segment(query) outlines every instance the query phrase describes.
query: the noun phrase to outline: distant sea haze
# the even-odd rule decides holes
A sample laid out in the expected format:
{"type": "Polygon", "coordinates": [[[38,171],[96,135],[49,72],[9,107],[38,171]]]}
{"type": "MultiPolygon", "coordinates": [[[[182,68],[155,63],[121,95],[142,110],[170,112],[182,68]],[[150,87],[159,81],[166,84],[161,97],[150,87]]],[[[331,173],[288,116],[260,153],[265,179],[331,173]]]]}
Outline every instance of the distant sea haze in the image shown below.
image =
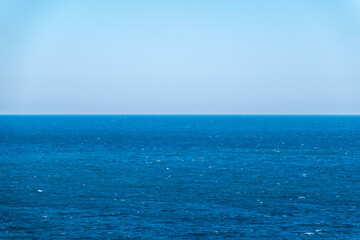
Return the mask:
{"type": "Polygon", "coordinates": [[[9,116],[1,115],[0,123],[0,239],[233,239],[360,239],[360,117],[356,116],[132,116],[9,116]]]}

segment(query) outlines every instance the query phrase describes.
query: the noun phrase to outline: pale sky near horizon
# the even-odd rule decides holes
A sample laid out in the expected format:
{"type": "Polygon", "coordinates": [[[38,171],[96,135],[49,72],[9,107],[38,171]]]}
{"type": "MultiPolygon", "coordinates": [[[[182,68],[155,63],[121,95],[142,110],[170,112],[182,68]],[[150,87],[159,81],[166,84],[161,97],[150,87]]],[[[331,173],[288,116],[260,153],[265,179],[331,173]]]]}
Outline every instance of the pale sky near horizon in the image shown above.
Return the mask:
{"type": "Polygon", "coordinates": [[[134,1],[38,1],[2,0],[0,4],[0,113],[17,114],[83,114],[234,114],[360,114],[360,0],[322,0],[316,1],[306,0],[213,1],[209,0],[189,1],[144,0],[134,1]]]}

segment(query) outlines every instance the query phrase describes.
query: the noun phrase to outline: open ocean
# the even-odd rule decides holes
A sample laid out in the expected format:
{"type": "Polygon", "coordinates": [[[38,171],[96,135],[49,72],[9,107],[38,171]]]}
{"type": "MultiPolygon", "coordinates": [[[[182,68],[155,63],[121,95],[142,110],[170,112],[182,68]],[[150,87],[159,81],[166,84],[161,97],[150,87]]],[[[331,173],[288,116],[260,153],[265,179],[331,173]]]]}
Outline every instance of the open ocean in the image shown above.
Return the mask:
{"type": "Polygon", "coordinates": [[[232,239],[360,239],[360,117],[356,116],[30,116],[4,116],[0,117],[0,239],[232,239]]]}

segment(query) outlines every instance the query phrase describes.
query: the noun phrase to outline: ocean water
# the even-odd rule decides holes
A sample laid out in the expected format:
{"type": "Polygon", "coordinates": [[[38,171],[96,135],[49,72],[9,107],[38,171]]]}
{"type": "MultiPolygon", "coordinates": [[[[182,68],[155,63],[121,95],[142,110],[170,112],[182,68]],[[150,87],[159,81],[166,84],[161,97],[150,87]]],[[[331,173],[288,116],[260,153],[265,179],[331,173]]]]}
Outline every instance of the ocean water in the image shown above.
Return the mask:
{"type": "Polygon", "coordinates": [[[360,117],[342,116],[0,116],[0,239],[263,239],[360,239],[360,117]]]}

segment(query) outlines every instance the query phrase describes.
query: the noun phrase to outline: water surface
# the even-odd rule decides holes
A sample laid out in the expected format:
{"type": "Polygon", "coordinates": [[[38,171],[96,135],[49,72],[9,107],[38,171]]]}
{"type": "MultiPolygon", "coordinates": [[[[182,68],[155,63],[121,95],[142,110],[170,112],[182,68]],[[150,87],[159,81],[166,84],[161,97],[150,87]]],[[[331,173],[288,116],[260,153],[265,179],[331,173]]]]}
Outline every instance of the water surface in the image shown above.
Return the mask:
{"type": "Polygon", "coordinates": [[[340,116],[0,116],[0,239],[360,239],[360,117],[340,116]]]}

